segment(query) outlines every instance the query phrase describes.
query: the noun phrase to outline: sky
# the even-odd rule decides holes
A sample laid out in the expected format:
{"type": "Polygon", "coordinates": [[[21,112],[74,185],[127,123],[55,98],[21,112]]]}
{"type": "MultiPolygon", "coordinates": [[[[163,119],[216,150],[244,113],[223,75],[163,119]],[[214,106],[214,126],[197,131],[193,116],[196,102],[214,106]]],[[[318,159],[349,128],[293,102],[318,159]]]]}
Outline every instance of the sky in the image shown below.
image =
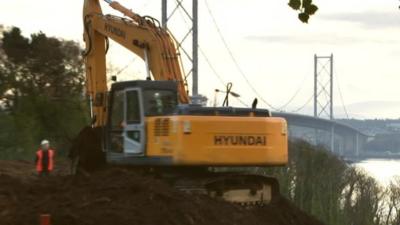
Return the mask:
{"type": "MultiPolygon", "coordinates": [[[[215,89],[224,89],[223,83],[233,82],[233,91],[241,95],[241,101],[249,106],[256,96],[259,100],[259,106],[290,112],[311,114],[313,110],[312,102],[314,69],[313,60],[314,54],[321,56],[334,54],[334,113],[336,118],[400,118],[400,18],[399,1],[395,0],[313,0],[319,9],[306,25],[297,20],[297,13],[287,6],[287,1],[240,0],[199,0],[199,45],[202,52],[199,57],[199,92],[209,98],[209,104],[213,104],[215,99],[215,89]],[[238,66],[234,64],[231,54],[236,61],[238,66]],[[214,16],[217,27],[210,13],[214,16]]],[[[82,9],[83,1],[57,0],[15,0],[0,2],[0,25],[21,27],[25,35],[40,31],[52,36],[82,42],[82,9]]],[[[144,63],[130,52],[112,43],[107,59],[109,66],[113,68],[114,74],[119,71],[119,80],[145,79],[144,63]]],[[[119,0],[123,5],[142,15],[150,15],[159,19],[161,15],[161,0],[119,0]]],[[[178,39],[182,37],[189,26],[181,10],[176,12],[168,24],[170,29],[178,39]]],[[[120,15],[105,4],[103,4],[104,13],[120,15]]],[[[217,94],[217,104],[222,104],[224,94],[217,94]]],[[[232,105],[243,106],[237,99],[231,98],[232,105]]],[[[190,12],[191,0],[184,0],[184,4],[190,12]]],[[[168,0],[171,11],[177,1],[168,0]]],[[[190,42],[185,42],[184,46],[190,50],[190,42]]],[[[184,59],[184,68],[191,67],[184,59]]]]}

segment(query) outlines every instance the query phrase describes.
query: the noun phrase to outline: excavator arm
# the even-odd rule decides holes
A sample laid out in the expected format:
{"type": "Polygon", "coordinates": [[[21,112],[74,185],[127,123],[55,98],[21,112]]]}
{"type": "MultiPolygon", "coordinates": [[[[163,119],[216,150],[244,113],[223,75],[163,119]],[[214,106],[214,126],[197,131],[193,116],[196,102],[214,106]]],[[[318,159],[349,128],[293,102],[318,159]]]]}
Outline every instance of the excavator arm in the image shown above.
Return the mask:
{"type": "Polygon", "coordinates": [[[107,97],[106,54],[108,46],[108,37],[140,57],[146,62],[147,78],[150,79],[150,71],[153,76],[154,80],[173,80],[178,82],[178,90],[180,103],[189,103],[189,97],[187,91],[179,52],[174,38],[168,31],[160,27],[156,19],[149,17],[142,17],[134,13],[115,1],[104,0],[114,9],[122,13],[126,17],[120,17],[109,15],[103,15],[99,0],[85,0],[83,13],[84,27],[84,38],[86,45],[85,54],[86,74],[86,90],[91,102],[92,110],[92,117],[96,117],[95,126],[105,126],[107,116],[107,97]]]}

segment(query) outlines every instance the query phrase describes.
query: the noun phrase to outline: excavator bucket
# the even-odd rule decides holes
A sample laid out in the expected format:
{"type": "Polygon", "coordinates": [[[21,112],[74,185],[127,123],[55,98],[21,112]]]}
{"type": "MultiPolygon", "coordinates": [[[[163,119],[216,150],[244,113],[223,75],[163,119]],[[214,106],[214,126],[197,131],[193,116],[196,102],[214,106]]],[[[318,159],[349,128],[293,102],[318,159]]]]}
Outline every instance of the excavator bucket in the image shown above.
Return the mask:
{"type": "Polygon", "coordinates": [[[71,160],[71,173],[74,174],[81,172],[91,172],[100,169],[106,165],[106,158],[101,146],[102,142],[101,136],[102,128],[94,128],[87,126],[82,129],[78,135],[74,140],[72,146],[69,151],[68,155],[71,160]]]}

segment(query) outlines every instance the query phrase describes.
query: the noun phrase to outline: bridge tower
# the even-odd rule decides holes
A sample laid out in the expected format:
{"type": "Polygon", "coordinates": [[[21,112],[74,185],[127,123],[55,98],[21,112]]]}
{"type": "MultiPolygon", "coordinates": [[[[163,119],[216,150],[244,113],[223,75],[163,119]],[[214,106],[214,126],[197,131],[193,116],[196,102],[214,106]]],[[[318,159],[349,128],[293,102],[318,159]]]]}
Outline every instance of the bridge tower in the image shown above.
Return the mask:
{"type": "Polygon", "coordinates": [[[333,113],[333,53],[329,56],[322,56],[314,55],[314,117],[327,117],[331,120],[334,118],[333,113]]]}
{"type": "MultiPolygon", "coordinates": [[[[314,57],[314,117],[323,117],[328,118],[332,121],[334,119],[333,104],[333,53],[329,56],[319,56],[315,54],[314,57]]],[[[330,131],[330,149],[333,153],[335,150],[335,128],[333,122],[330,131]]],[[[317,145],[319,137],[318,131],[316,129],[315,136],[315,141],[317,145]]]]}
{"type": "Polygon", "coordinates": [[[191,22],[191,27],[186,31],[182,38],[178,39],[178,45],[179,49],[183,52],[186,57],[186,59],[190,61],[191,67],[185,76],[187,77],[191,75],[192,77],[192,101],[198,103],[202,101],[202,97],[198,94],[198,0],[186,0],[192,2],[192,9],[188,10],[183,4],[184,0],[169,1],[167,0],[161,0],[162,2],[161,12],[162,20],[162,24],[163,28],[167,28],[169,20],[180,10],[183,12],[181,16],[184,17],[183,20],[187,20],[191,22]],[[191,52],[183,48],[183,43],[187,40],[190,35],[192,37],[191,42],[192,45],[191,52]],[[174,6],[170,8],[173,10],[169,10],[169,5],[174,6]],[[170,4],[175,1],[174,5],[170,4]]]}

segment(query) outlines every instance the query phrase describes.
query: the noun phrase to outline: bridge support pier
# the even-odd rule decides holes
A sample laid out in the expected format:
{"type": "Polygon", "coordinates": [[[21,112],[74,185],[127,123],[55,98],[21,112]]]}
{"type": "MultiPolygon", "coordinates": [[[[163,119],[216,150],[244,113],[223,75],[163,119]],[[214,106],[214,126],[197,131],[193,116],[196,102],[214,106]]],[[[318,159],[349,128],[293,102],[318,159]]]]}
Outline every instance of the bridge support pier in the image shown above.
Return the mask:
{"type": "Polygon", "coordinates": [[[330,144],[331,152],[335,152],[335,128],[334,124],[332,124],[330,134],[330,144]]]}
{"type": "Polygon", "coordinates": [[[360,134],[356,133],[355,138],[355,148],[357,158],[359,155],[359,149],[360,151],[359,142],[359,135],[360,134]]]}
{"type": "Polygon", "coordinates": [[[318,141],[318,129],[315,128],[314,131],[314,136],[313,141],[314,143],[312,144],[317,145],[319,144],[318,141]]]}

